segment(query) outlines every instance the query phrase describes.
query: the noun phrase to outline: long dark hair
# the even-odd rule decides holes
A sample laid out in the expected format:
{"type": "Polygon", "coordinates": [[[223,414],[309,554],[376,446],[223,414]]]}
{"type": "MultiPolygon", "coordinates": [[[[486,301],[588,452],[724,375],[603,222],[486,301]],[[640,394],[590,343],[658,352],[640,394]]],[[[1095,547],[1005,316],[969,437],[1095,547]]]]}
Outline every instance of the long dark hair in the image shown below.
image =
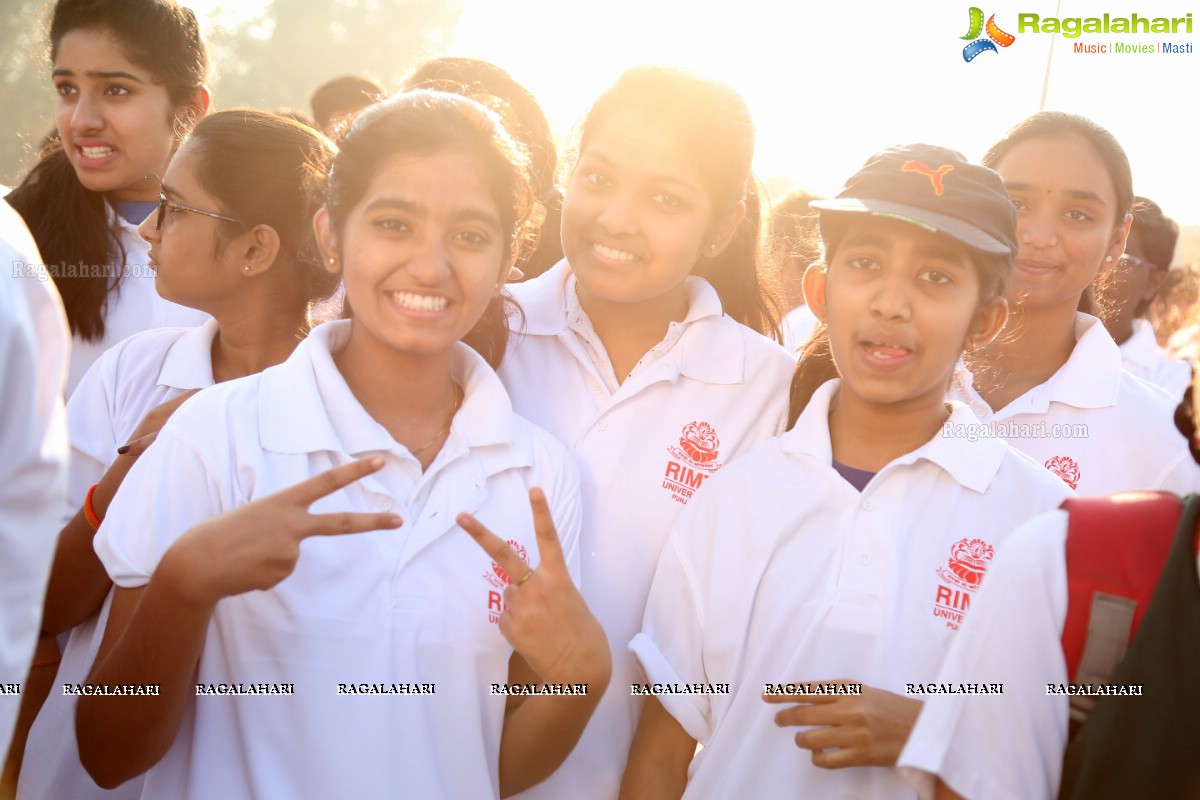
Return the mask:
{"type": "MultiPolygon", "coordinates": [[[[515,258],[533,237],[532,218],[536,204],[530,178],[527,152],[506,130],[498,117],[475,101],[459,95],[423,90],[401,93],[364,109],[342,133],[326,185],[325,202],[333,231],[340,231],[352,209],[361,199],[383,163],[398,154],[418,152],[433,153],[449,148],[462,148],[479,157],[485,168],[485,174],[515,258]]],[[[507,345],[510,317],[521,313],[513,299],[503,290],[488,306],[477,324],[463,339],[495,368],[502,361],[507,345]]]]}
{"type": "Polygon", "coordinates": [[[264,224],[274,229],[280,237],[282,256],[290,261],[296,273],[294,277],[308,304],[329,297],[337,286],[339,277],[325,270],[315,240],[311,219],[323,200],[319,190],[336,149],[325,135],[306,125],[272,113],[249,109],[236,109],[214,113],[200,122],[187,138],[187,151],[194,157],[197,182],[219,203],[220,210],[240,222],[220,221],[217,228],[221,241],[226,241],[245,227],[264,224]]]}
{"type": "MultiPolygon", "coordinates": [[[[72,333],[92,342],[104,337],[108,295],[121,283],[126,255],[116,225],[110,225],[104,196],[82,186],[60,142],[54,139],[43,148],[35,165],[7,199],[28,225],[61,296],[72,333]],[[70,265],[82,265],[71,278],[65,274],[70,265]]],[[[114,38],[129,61],[149,71],[166,90],[173,107],[183,110],[195,89],[203,84],[208,70],[207,52],[195,15],[172,0],[59,0],[54,8],[48,31],[49,59],[54,62],[62,36],[77,29],[100,29],[114,38]]],[[[176,120],[185,127],[192,120],[177,112],[176,120]]]]}
{"type": "Polygon", "coordinates": [[[743,98],[732,87],[675,69],[645,65],[628,70],[595,101],[581,125],[578,150],[582,154],[591,135],[616,113],[631,111],[676,131],[681,147],[699,171],[706,185],[716,217],[729,212],[743,199],[748,211],[727,247],[714,258],[703,258],[693,273],[711,282],[721,299],[725,313],[750,328],[779,340],[780,304],[761,252],[762,206],[757,185],[751,173],[755,132],[753,121],[743,98]]]}

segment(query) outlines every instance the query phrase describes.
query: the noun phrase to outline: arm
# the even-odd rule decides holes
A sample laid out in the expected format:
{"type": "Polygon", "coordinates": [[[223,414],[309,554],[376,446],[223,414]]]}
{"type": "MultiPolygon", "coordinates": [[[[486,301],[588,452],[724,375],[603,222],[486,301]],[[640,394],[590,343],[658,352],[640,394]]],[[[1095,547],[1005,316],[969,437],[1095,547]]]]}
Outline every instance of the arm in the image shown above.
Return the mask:
{"type": "Polygon", "coordinates": [[[508,707],[502,733],[499,768],[501,796],[510,796],[543,781],[560,765],[574,747],[611,679],[612,660],[606,635],[574,585],[544,492],[534,487],[529,493],[540,560],[536,570],[532,570],[503,539],[499,538],[469,514],[459,514],[458,523],[510,576],[521,576],[503,592],[506,609],[499,620],[499,629],[515,651],[509,675],[533,677],[530,683],[588,684],[587,696],[535,696],[508,707]]]}
{"type": "Polygon", "coordinates": [[[509,683],[587,683],[589,694],[580,696],[539,696],[519,698],[522,702],[511,703],[506,712],[500,750],[500,797],[509,797],[533,786],[549,777],[573,750],[607,687],[611,669],[600,669],[607,664],[598,664],[592,676],[576,675],[570,680],[543,680],[518,653],[510,659],[509,683]]]}
{"type": "Polygon", "coordinates": [[[149,769],[164,755],[178,731],[213,610],[220,599],[254,590],[267,590],[291,574],[298,559],[302,539],[315,535],[337,535],[399,527],[400,518],[390,514],[347,513],[312,515],[306,510],[312,503],[381,468],[386,461],[379,455],[329,470],[292,487],[194,525],[169,547],[144,589],[118,590],[100,650],[88,682],[100,684],[159,684],[159,696],[81,696],[75,723],[82,764],[101,787],[112,788],[149,769]]]}
{"type": "MultiPolygon", "coordinates": [[[[60,533],[44,604],[42,627],[42,635],[56,635],[80,624],[98,613],[112,585],[107,572],[95,553],[93,543],[95,533],[81,508],[60,533]]],[[[102,476],[93,495],[93,509],[99,518],[103,519],[114,496],[137,459],[149,446],[174,411],[197,391],[192,389],[156,407],[146,414],[133,433],[126,452],[119,454],[102,476]]]]}
{"type": "Polygon", "coordinates": [[[958,794],[951,789],[939,778],[936,782],[935,795],[935,800],[966,800],[962,796],[958,794]]]}
{"type": "Polygon", "coordinates": [[[653,696],[645,702],[630,752],[619,795],[620,800],[655,800],[681,797],[687,785],[687,771],[696,749],[696,742],[653,696]]]}

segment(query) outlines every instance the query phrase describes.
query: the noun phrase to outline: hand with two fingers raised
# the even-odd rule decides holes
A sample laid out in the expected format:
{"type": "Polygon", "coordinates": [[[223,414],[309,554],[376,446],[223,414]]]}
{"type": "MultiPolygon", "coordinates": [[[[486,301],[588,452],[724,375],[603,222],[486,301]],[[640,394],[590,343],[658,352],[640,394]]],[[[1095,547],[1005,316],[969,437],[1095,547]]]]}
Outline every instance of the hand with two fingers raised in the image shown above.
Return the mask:
{"type": "MultiPolygon", "coordinates": [[[[762,695],[766,703],[791,705],[775,714],[775,725],[809,727],[795,735],[796,746],[812,751],[812,762],[815,766],[832,769],[856,766],[894,766],[916,721],[923,703],[918,700],[867,686],[861,686],[861,694],[805,695],[799,703],[796,696],[762,695]]],[[[827,683],[850,685],[855,683],[846,679],[827,683]]]]}
{"type": "Polygon", "coordinates": [[[313,503],[382,468],[385,463],[384,456],[375,455],[328,470],[290,487],[196,524],[180,537],[165,553],[159,568],[166,566],[177,579],[176,591],[194,602],[213,605],[222,598],[256,590],[269,589],[293,573],[300,554],[300,543],[308,537],[349,534],[398,528],[403,522],[396,514],[350,512],[311,514],[308,509],[313,503]]]}
{"type": "Polygon", "coordinates": [[[591,693],[602,693],[611,675],[611,654],[604,630],[590,611],[571,578],[544,492],[536,487],[529,492],[540,562],[533,571],[510,545],[469,514],[459,514],[457,522],[507,574],[512,582],[504,592],[505,609],[498,621],[500,632],[544,683],[589,683],[591,693]]]}

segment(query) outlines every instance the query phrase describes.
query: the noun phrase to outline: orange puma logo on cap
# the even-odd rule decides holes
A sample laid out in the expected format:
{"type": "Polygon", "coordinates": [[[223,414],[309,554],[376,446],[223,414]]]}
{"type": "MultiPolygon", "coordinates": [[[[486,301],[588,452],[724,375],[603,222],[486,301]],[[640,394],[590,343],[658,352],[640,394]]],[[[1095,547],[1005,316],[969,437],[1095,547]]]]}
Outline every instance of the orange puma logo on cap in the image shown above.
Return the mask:
{"type": "Polygon", "coordinates": [[[954,169],[954,165],[943,165],[935,170],[923,162],[913,160],[909,160],[900,168],[905,172],[916,172],[927,176],[930,180],[934,191],[937,196],[942,196],[944,192],[944,188],[942,180],[945,175],[954,169]]]}

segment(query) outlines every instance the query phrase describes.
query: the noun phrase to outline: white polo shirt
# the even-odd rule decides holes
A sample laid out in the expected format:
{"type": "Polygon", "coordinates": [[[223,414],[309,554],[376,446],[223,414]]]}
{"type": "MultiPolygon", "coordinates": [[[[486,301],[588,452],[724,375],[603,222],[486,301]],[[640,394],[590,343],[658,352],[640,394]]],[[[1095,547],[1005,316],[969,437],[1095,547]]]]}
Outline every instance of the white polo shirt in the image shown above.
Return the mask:
{"type": "Polygon", "coordinates": [[[223,598],[212,616],[197,671],[196,684],[291,684],[291,696],[198,696],[190,699],[179,731],[166,756],[146,774],[145,798],[384,798],[401,792],[414,797],[490,797],[498,794],[498,759],[505,704],[504,694],[491,695],[491,684],[505,684],[512,650],[497,628],[504,584],[493,561],[454,521],[458,512],[471,512],[538,564],[528,488],[540,484],[546,491],[569,565],[578,565],[578,476],[570,456],[556,440],[515,414],[495,373],[466,345],[456,347],[453,373],[466,395],[440,453],[423,474],[419,462],[360,407],[330,355],[347,341],[351,321],[323,323],[283,363],[250,377],[214,386],[184,404],[132,470],[97,536],[95,548],[119,587],[144,586],[166,549],[184,532],[200,521],[371,453],[387,455],[385,468],[312,505],[312,513],[393,511],[406,521],[401,529],[306,539],[294,573],[271,590],[223,598]],[[435,694],[339,694],[339,688],[374,690],[433,684],[435,694]]]}
{"type": "Polygon", "coordinates": [[[32,277],[20,277],[15,266],[41,263],[36,245],[18,212],[0,200],[0,304],[0,408],[4,409],[0,424],[0,574],[0,759],[7,753],[39,631],[44,596],[59,527],[58,516],[66,487],[68,445],[62,394],[69,353],[69,334],[61,300],[51,283],[32,277]]]}
{"type": "Polygon", "coordinates": [[[961,622],[975,613],[971,606],[997,547],[1026,519],[1058,505],[1070,492],[1056,478],[999,440],[955,437],[957,426],[976,422],[968,408],[957,403],[939,436],[884,467],[860,493],[834,470],[828,425],[829,404],[841,382],[834,379],[819,388],[791,431],[767,442],[726,469],[676,522],[657,568],[641,631],[630,644],[653,684],[729,684],[729,694],[662,694],[657,699],[702,747],[691,763],[686,798],[907,798],[913,792],[895,770],[872,767],[825,770],[812,766],[810,755],[793,742],[799,728],[777,728],[772,717],[784,707],[763,702],[764,686],[845,678],[902,695],[913,685],[931,682],[961,622]]]}
{"type": "Polygon", "coordinates": [[[807,305],[801,305],[787,312],[781,321],[781,327],[783,335],[783,346],[790,352],[798,354],[819,324],[819,320],[807,305]]]}
{"type": "Polygon", "coordinates": [[[1174,426],[1174,411],[1178,401],[1164,391],[1137,378],[1122,369],[1120,351],[1099,319],[1077,312],[1075,326],[1077,342],[1067,362],[1052,376],[995,413],[973,388],[971,374],[964,370],[957,373],[948,397],[967,403],[990,431],[1054,472],[1081,495],[1100,495],[1133,490],[1164,490],[1186,495],[1200,488],[1200,470],[1191,456],[1185,439],[1174,426]]]}
{"type": "MultiPolygon", "coordinates": [[[[77,514],[90,487],[98,482],[117,456],[115,448],[127,442],[146,413],[183,392],[213,385],[211,349],[219,325],[212,319],[197,327],[152,329],[129,337],[102,354],[87,372],[66,405],[71,442],[71,455],[67,496],[60,527],[77,514]]],[[[76,696],[50,692],[29,732],[17,793],[18,800],[37,800],[54,797],[82,800],[86,798],[140,798],[142,778],[134,779],[111,791],[99,788],[80,764],[74,726],[76,696]]],[[[54,685],[83,683],[94,662],[108,617],[110,599],[106,600],[99,614],[69,631],[54,685]]]]}
{"type": "Polygon", "coordinates": [[[1055,511],[1035,518],[1020,528],[1000,550],[978,601],[939,673],[937,682],[1003,681],[1006,693],[1001,697],[936,696],[928,699],[898,763],[923,798],[933,798],[935,774],[968,800],[1049,800],[1057,795],[1068,733],[1069,697],[1047,695],[1047,685],[1068,683],[1061,639],[1068,603],[1065,545],[1067,532],[1067,512],[1055,511]]]}
{"type": "Polygon", "coordinates": [[[108,206],[109,225],[117,228],[126,256],[122,280],[115,291],[109,293],[105,315],[105,334],[99,341],[87,341],[78,336],[74,336],[66,392],[68,399],[90,367],[106,350],[134,334],[149,329],[163,327],[189,327],[199,325],[211,317],[203,312],[165,300],[158,294],[155,284],[156,278],[149,266],[149,244],[138,235],[137,225],[122,218],[108,206]]]}
{"type": "Polygon", "coordinates": [[[1177,401],[1181,400],[1191,380],[1191,367],[1187,362],[1170,358],[1165,350],[1158,344],[1152,324],[1146,319],[1134,319],[1133,324],[1133,333],[1127,341],[1119,346],[1124,368],[1134,375],[1165,390],[1177,401]]]}
{"type": "Polygon", "coordinates": [[[661,548],[674,519],[718,469],[785,428],[788,392],[796,362],[784,349],[723,314],[718,294],[703,278],[687,278],[689,310],[683,322],[670,324],[665,339],[653,348],[619,386],[603,346],[578,302],[575,279],[564,260],[541,276],[511,288],[526,313],[524,336],[514,336],[500,372],[517,411],[551,432],[573,451],[580,464],[585,515],[581,535],[581,592],[608,635],[614,661],[610,686],[575,750],[557,773],[522,797],[548,798],[615,798],[640,712],[641,700],[630,696],[630,684],[645,682],[626,645],[640,627],[646,597],[661,548]]]}

